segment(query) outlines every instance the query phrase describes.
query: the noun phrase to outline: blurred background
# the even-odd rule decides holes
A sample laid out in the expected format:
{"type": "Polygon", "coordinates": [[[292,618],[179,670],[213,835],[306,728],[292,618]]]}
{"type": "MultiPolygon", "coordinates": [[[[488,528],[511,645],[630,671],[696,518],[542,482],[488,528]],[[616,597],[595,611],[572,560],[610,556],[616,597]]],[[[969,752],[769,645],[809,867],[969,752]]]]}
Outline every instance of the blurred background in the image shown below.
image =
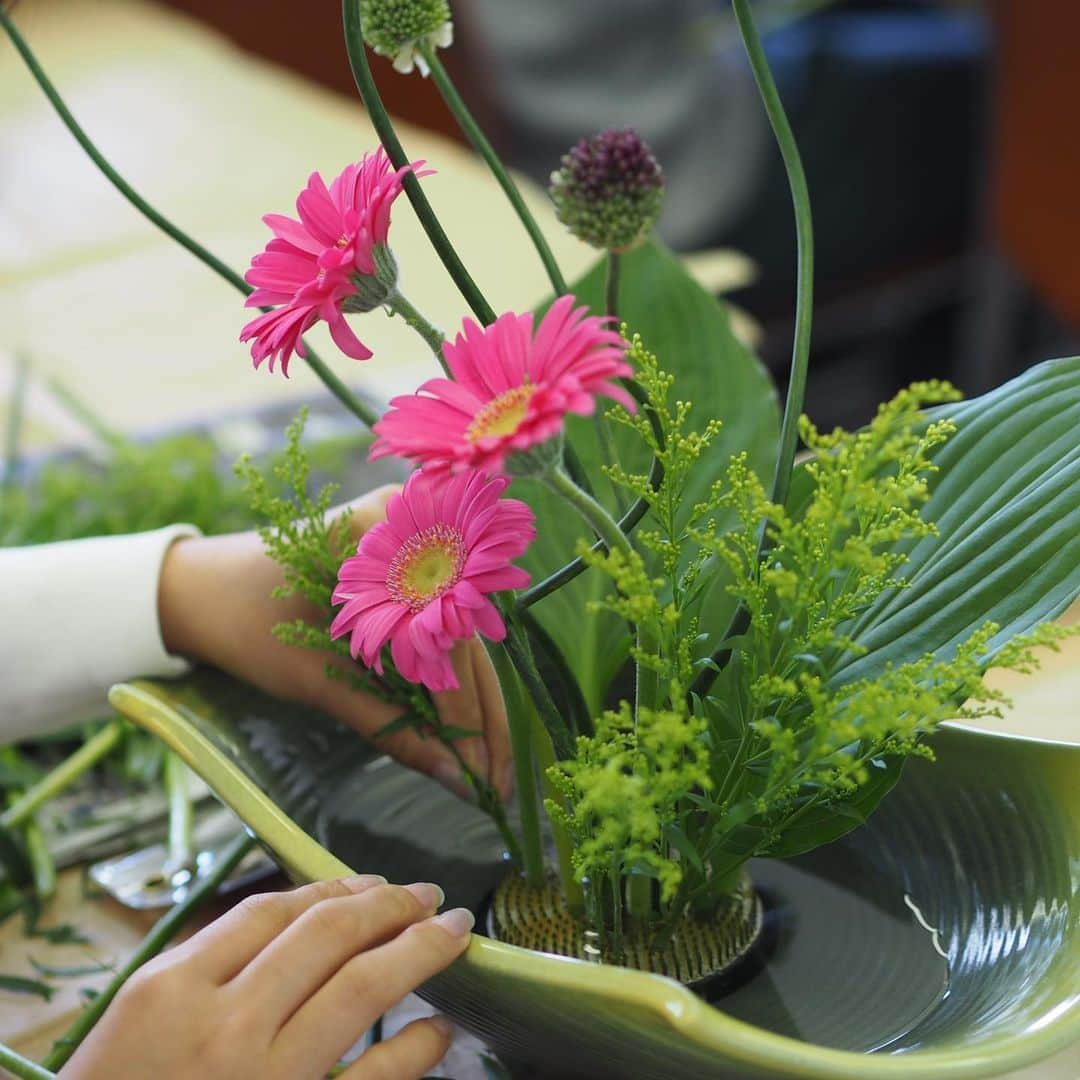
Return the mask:
{"type": "MultiPolygon", "coordinates": [[[[819,423],[859,424],[876,402],[912,379],[936,373],[977,394],[1038,359],[1075,351],[1080,323],[1080,221],[1073,204],[1080,177],[1080,141],[1068,135],[1080,92],[1080,70],[1068,52],[1080,31],[1080,7],[1069,0],[1040,0],[1037,14],[1019,0],[950,3],[927,0],[760,0],[756,12],[805,159],[814,208],[818,253],[814,356],[808,409],[819,423]]],[[[541,186],[575,138],[605,126],[634,124],[654,146],[670,185],[660,233],[678,249],[735,248],[754,262],[716,280],[759,325],[758,349],[782,382],[790,345],[794,268],[792,216],[782,169],[753,89],[726,2],[720,0],[455,0],[456,45],[444,58],[506,159],[541,186]]],[[[76,112],[137,188],[239,267],[263,244],[262,212],[287,209],[311,168],[332,172],[373,143],[341,48],[338,4],[231,0],[21,0],[15,15],[76,112]]],[[[288,386],[263,371],[253,377],[235,338],[243,319],[233,294],[133,215],[80,156],[9,48],[0,49],[0,394],[11,385],[14,354],[27,352],[38,369],[78,383],[105,417],[125,428],[188,417],[213,404],[227,409],[317,390],[304,371],[288,386]]],[[[432,85],[376,62],[384,96],[404,122],[409,153],[434,159],[441,174],[429,183],[437,206],[499,307],[532,303],[545,291],[534,258],[470,157],[432,85]]],[[[462,314],[410,221],[396,228],[408,290],[447,326],[462,314]]],[[[378,397],[410,387],[424,358],[344,371],[378,397]]],[[[529,194],[570,273],[587,266],[591,253],[561,233],[538,190],[529,194]]],[[[374,346],[404,350],[406,339],[378,320],[374,346]]]]}

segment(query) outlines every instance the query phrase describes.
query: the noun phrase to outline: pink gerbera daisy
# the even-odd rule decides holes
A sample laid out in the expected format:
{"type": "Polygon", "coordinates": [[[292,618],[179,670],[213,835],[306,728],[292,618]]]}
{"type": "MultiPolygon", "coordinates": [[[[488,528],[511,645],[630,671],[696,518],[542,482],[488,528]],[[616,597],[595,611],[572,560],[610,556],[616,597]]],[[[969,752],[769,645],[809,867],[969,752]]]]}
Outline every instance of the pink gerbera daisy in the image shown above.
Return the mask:
{"type": "Polygon", "coordinates": [[[574,297],[564,296],[556,300],[533,333],[533,315],[506,313],[484,330],[469,319],[453,344],[446,342],[442,348],[453,379],[437,378],[424,383],[416,394],[393,398],[390,411],[373,427],[379,437],[369,454],[372,459],[393,453],[414,459],[427,467],[446,468],[474,467],[489,473],[502,472],[507,455],[540,444],[560,432],[566,413],[592,414],[597,394],[607,395],[632,410],[634,401],[613,379],[633,373],[625,358],[625,343],[603,318],[588,316],[586,307],[574,308],[574,297]]]}
{"type": "MultiPolygon", "coordinates": [[[[251,352],[256,368],[268,357],[271,372],[278,360],[285,375],[293,352],[305,356],[301,335],[320,319],[327,322],[335,343],[350,357],[363,360],[372,355],[350,328],[342,312],[369,310],[378,304],[356,297],[367,281],[378,281],[387,294],[394,284],[392,259],[379,259],[378,248],[386,248],[392,204],[401,191],[403,176],[424,164],[420,161],[394,171],[383,148],[346,167],[328,188],[318,172],[314,172],[295,202],[300,221],[278,214],[266,214],[263,219],[276,235],[254,259],[244,279],[256,287],[244,306],[277,307],[246,324],[239,340],[252,342],[251,352]]],[[[430,170],[415,175],[430,175],[430,170]]]]}
{"type": "Polygon", "coordinates": [[[422,683],[434,692],[458,687],[449,654],[454,643],[480,633],[497,642],[505,636],[505,627],[488,593],[527,586],[529,574],[510,563],[524,552],[535,535],[533,512],[522,501],[499,498],[509,482],[502,478],[489,479],[474,470],[453,475],[415,472],[387,505],[386,521],[373,526],[361,539],[356,555],[343,562],[332,602],[343,605],[331,625],[333,639],[349,634],[352,655],[382,674],[381,651],[388,642],[396,669],[410,681],[422,683]]]}

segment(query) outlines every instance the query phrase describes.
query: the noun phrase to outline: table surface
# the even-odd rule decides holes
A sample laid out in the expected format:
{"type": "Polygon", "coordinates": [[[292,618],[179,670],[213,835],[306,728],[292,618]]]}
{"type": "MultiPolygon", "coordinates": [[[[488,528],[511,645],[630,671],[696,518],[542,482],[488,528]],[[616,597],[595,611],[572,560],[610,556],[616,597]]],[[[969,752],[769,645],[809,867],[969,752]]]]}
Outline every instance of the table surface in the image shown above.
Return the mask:
{"type": "MultiPolygon", "coordinates": [[[[237,335],[246,318],[237,293],[135,214],[84,158],[9,48],[0,50],[0,410],[11,392],[16,355],[28,356],[35,376],[28,401],[27,445],[40,448],[85,444],[89,434],[44,390],[43,376],[58,375],[115,429],[134,432],[184,424],[215,414],[312,395],[319,384],[300,361],[291,379],[253,370],[237,335]]],[[[329,176],[376,143],[360,104],[322,91],[279,69],[244,56],[196,24],[146,4],[113,0],[23,0],[15,12],[20,25],[81,121],[137,189],[233,266],[242,269],[269,236],[259,219],[265,211],[291,212],[294,197],[313,168],[329,176]]],[[[424,182],[460,252],[497,309],[529,306],[547,293],[542,268],[482,165],[452,142],[406,126],[400,132],[410,155],[427,158],[439,173],[424,182]]],[[[58,966],[124,962],[155,917],[129,911],[106,898],[84,900],[78,871],[66,871],[48,915],[51,922],[77,921],[93,940],[91,946],[56,946],[24,937],[18,918],[0,925],[0,971],[33,975],[30,959],[58,966]]],[[[1009,675],[999,680],[1017,699],[1017,707],[993,727],[1080,742],[1080,641],[1049,659],[1040,675],[1021,682],[1009,675]]],[[[361,365],[338,356],[320,331],[313,338],[344,378],[382,399],[410,389],[435,370],[433,362],[400,322],[372,314],[354,324],[377,357],[361,365]]],[[[436,323],[453,328],[466,312],[403,199],[395,211],[393,238],[406,291],[436,323]]],[[[104,985],[108,972],[61,981],[51,1003],[0,991],[0,1040],[39,1058],[80,1005],[79,989],[104,985]]],[[[590,264],[591,252],[560,230],[543,195],[526,185],[526,196],[571,278],[590,264]]],[[[698,265],[713,287],[736,283],[748,273],[745,261],[721,253],[698,265]]],[[[1078,1080],[1076,1054],[1067,1054],[1012,1076],[1014,1080],[1078,1080]]]]}

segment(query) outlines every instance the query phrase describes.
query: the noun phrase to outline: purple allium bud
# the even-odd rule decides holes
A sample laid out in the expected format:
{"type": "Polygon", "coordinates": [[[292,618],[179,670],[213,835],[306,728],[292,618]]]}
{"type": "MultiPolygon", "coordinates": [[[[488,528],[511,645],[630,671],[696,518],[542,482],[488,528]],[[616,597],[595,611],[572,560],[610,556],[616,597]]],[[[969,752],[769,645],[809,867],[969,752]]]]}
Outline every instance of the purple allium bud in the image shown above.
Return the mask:
{"type": "Polygon", "coordinates": [[[662,171],[650,148],[633,129],[605,129],[589,138],[582,138],[562,159],[561,168],[552,173],[550,191],[560,221],[577,237],[598,248],[621,252],[631,249],[645,238],[658,217],[662,201],[664,181],[662,171]]]}

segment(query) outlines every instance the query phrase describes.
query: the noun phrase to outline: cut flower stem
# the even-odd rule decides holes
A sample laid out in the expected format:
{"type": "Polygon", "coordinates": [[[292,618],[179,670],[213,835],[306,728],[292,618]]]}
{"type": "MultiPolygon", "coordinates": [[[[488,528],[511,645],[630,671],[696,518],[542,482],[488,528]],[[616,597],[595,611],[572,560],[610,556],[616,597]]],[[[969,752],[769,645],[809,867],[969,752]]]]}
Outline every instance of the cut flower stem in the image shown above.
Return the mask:
{"type": "Polygon", "coordinates": [[[562,295],[569,290],[549,245],[511,176],[488,139],[472,115],[438,56],[435,48],[429,42],[421,42],[419,50],[430,68],[431,76],[443,99],[471,144],[488,165],[529,236],[544,267],[556,297],[562,295]]]}
{"type": "MultiPolygon", "coordinates": [[[[367,59],[359,0],[343,0],[342,10],[345,44],[355,83],[380,141],[395,168],[402,168],[410,164],[379,93],[367,59]]],[[[411,172],[403,178],[403,187],[427,236],[450,276],[479,321],[486,326],[495,320],[495,314],[458,255],[415,176],[411,172]]]]}
{"type": "Polygon", "coordinates": [[[425,318],[417,308],[399,291],[395,289],[387,299],[386,306],[391,313],[398,316],[418,334],[422,337],[437,359],[448,378],[452,377],[442,351],[444,336],[440,330],[425,318]]]}

